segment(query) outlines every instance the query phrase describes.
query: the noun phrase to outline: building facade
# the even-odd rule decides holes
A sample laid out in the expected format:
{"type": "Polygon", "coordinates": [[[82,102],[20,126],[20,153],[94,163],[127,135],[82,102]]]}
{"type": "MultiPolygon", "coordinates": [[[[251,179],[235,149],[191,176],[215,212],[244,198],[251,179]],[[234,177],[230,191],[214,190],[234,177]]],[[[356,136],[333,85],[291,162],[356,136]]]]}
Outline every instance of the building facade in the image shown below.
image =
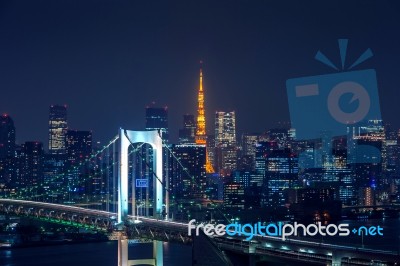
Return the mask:
{"type": "Polygon", "coordinates": [[[195,143],[196,125],[195,119],[194,115],[188,114],[187,114],[183,116],[183,128],[179,130],[179,144],[191,144],[195,143]]]}
{"type": "Polygon", "coordinates": [[[21,152],[19,157],[20,167],[20,173],[19,177],[17,181],[17,188],[21,191],[23,195],[30,196],[41,194],[44,191],[41,185],[43,182],[43,160],[44,152],[42,143],[37,141],[28,141],[21,145],[21,152]]]}
{"type": "Polygon", "coordinates": [[[173,156],[177,158],[177,160],[171,159],[170,161],[172,165],[171,167],[172,171],[170,182],[171,196],[180,199],[201,199],[206,197],[206,171],[205,167],[206,163],[206,147],[193,144],[187,145],[172,145],[173,156]]]}
{"type": "Polygon", "coordinates": [[[57,154],[64,155],[66,152],[66,136],[68,127],[67,122],[67,105],[51,105],[49,112],[49,154],[57,154]]]}
{"type": "Polygon", "coordinates": [[[158,130],[161,132],[161,136],[164,141],[168,142],[169,137],[168,122],[168,108],[166,107],[153,107],[147,106],[145,110],[145,129],[148,130],[158,130]]]}
{"type": "Polygon", "coordinates": [[[6,114],[0,115],[0,182],[8,183],[14,181],[16,174],[15,145],[15,128],[14,123],[11,117],[6,114]]]}
{"type": "Polygon", "coordinates": [[[234,111],[229,112],[217,111],[215,114],[215,145],[216,149],[215,154],[215,169],[223,175],[230,175],[232,171],[236,170],[237,166],[237,154],[236,131],[236,117],[234,111]]]}

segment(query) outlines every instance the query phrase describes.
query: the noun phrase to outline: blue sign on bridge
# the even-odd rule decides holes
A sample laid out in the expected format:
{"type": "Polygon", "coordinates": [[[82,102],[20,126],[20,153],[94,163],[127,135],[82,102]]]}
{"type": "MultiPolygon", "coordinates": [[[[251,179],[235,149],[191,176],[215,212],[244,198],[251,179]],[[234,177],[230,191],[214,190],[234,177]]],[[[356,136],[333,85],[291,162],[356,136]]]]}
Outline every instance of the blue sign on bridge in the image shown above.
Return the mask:
{"type": "Polygon", "coordinates": [[[136,187],[143,187],[141,188],[145,187],[148,187],[148,180],[146,179],[136,179],[136,187]]]}

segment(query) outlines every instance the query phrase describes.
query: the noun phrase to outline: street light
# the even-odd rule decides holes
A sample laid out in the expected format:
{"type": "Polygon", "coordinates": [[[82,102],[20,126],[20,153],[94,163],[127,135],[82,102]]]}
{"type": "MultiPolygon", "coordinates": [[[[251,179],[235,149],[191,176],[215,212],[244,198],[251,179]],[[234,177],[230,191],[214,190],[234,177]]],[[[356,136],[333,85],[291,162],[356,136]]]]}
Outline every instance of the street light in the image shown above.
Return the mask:
{"type": "Polygon", "coordinates": [[[136,209],[137,207],[136,214],[136,220],[135,218],[134,223],[140,223],[141,221],[139,219],[139,208],[145,205],[145,203],[144,203],[137,205],[136,209]]]}

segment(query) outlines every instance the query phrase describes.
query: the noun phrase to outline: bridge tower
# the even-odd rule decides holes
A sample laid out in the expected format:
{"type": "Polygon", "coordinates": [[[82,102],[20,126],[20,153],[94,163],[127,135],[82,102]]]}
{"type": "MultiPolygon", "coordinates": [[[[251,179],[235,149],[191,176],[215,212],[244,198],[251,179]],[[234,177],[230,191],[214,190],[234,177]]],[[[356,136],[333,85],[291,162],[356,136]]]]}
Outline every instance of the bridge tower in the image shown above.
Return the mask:
{"type": "MultiPolygon", "coordinates": [[[[138,143],[145,143],[150,144],[153,149],[153,170],[155,175],[153,185],[154,186],[153,193],[153,217],[157,218],[161,216],[163,211],[163,190],[162,186],[163,178],[162,171],[163,167],[162,158],[162,140],[160,135],[161,133],[156,130],[150,131],[133,131],[120,128],[119,133],[120,144],[119,149],[119,159],[118,182],[118,204],[117,223],[123,223],[128,215],[128,149],[131,144],[138,143]]],[[[135,200],[133,197],[133,205],[135,205],[135,200]]]]}

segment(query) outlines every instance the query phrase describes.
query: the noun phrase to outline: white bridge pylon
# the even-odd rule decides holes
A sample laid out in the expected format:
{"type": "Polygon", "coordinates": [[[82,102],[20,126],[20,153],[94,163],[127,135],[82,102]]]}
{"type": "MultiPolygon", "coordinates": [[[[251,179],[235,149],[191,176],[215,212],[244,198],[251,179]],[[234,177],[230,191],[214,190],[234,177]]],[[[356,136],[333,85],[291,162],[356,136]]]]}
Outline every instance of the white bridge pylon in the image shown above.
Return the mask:
{"type": "Polygon", "coordinates": [[[163,154],[162,149],[163,143],[160,134],[157,130],[149,131],[133,131],[120,128],[119,133],[119,138],[120,142],[119,149],[119,158],[118,181],[118,207],[117,222],[121,223],[126,220],[128,213],[128,169],[129,165],[128,160],[128,149],[131,144],[138,143],[145,143],[150,144],[153,150],[153,170],[157,177],[153,176],[153,217],[161,216],[163,209],[163,190],[162,186],[163,178],[163,154]]]}

